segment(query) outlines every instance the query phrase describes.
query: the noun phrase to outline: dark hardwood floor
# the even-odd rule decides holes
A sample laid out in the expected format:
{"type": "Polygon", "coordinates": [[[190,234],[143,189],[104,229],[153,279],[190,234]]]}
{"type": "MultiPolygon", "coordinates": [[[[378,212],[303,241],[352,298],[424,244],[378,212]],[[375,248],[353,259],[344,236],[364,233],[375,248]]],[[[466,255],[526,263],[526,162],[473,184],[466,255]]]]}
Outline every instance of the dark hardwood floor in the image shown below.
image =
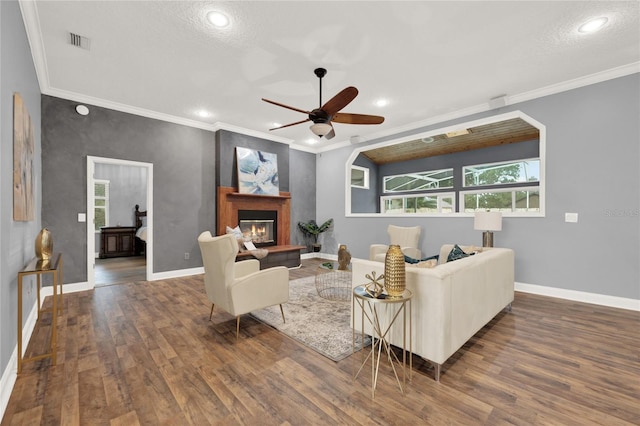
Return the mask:
{"type": "MultiPolygon", "coordinates": [[[[240,339],[235,338],[235,318],[217,308],[211,321],[201,275],[153,282],[132,282],[64,295],[64,312],[59,324],[58,364],[52,367],[48,359],[26,364],[24,371],[17,379],[1,425],[27,424],[62,425],[176,425],[235,424],[259,425],[353,424],[444,425],[640,425],[640,313],[521,293],[517,293],[512,312],[501,312],[445,364],[440,384],[434,381],[431,366],[414,356],[414,371],[405,396],[401,396],[389,367],[381,364],[375,401],[370,398],[370,375],[362,373],[354,383],[352,376],[359,354],[336,363],[248,316],[242,318],[240,339]]],[[[51,314],[45,314],[32,336],[27,352],[43,352],[50,330],[51,314]]],[[[291,279],[313,275],[320,260],[304,260],[302,268],[290,272],[291,279]]]]}
{"type": "Polygon", "coordinates": [[[146,256],[131,256],[129,257],[120,257],[100,259],[96,259],[95,264],[95,283],[96,287],[100,286],[125,283],[146,280],[146,256]]]}

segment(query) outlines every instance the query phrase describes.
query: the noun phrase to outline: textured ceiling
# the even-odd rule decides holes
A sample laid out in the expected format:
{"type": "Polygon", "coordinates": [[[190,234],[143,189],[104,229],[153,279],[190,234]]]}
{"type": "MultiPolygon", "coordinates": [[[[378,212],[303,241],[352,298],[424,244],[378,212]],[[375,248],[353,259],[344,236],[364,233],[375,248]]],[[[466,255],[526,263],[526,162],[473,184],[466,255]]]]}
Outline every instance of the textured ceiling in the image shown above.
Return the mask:
{"type": "Polygon", "coordinates": [[[488,99],[506,94],[507,103],[525,99],[528,93],[551,93],[557,86],[576,81],[588,81],[591,75],[605,72],[613,76],[637,72],[640,59],[639,2],[583,1],[485,2],[307,1],[203,2],[181,1],[21,1],[21,6],[43,93],[87,103],[206,128],[241,128],[257,136],[268,134],[278,140],[305,147],[312,136],[308,123],[270,132],[274,122],[284,124],[304,119],[305,115],[260,101],[264,97],[308,111],[318,106],[318,81],[312,71],[320,65],[329,71],[323,82],[323,102],[348,85],[357,87],[361,93],[343,112],[384,115],[384,124],[371,126],[335,124],[336,138],[315,144],[315,149],[354,139],[369,140],[459,114],[489,109],[488,99]],[[576,28],[587,19],[606,15],[610,22],[596,34],[580,35],[576,28]],[[220,10],[231,16],[231,27],[217,31],[207,23],[205,14],[212,10],[220,10]],[[68,41],[68,31],[90,38],[90,50],[71,46],[68,41]],[[390,103],[382,109],[373,103],[382,97],[390,103]],[[212,115],[201,119],[196,113],[204,108],[212,115]]]}

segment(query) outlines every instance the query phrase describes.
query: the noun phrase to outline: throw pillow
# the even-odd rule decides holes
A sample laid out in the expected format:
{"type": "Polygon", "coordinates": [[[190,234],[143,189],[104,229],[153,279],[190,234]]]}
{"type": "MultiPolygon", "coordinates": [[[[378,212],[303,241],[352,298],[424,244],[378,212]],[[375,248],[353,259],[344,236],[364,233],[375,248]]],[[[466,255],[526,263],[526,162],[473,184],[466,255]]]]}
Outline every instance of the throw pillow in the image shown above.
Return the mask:
{"type": "Polygon", "coordinates": [[[404,255],[405,264],[406,263],[415,264],[426,261],[434,259],[437,261],[439,259],[439,255],[435,255],[420,259],[415,259],[410,257],[406,255],[404,255]]]}
{"type": "Polygon", "coordinates": [[[458,260],[469,256],[472,254],[468,254],[462,250],[456,243],[453,248],[448,255],[447,260],[448,261],[446,262],[458,260]]]}
{"type": "Polygon", "coordinates": [[[237,241],[240,253],[241,252],[246,250],[246,249],[244,245],[243,236],[239,226],[232,228],[228,226],[226,226],[226,233],[229,234],[233,234],[235,237],[237,241]]]}
{"type": "Polygon", "coordinates": [[[423,261],[417,264],[416,266],[420,268],[433,268],[437,266],[437,260],[435,259],[428,259],[430,260],[423,261]]]}

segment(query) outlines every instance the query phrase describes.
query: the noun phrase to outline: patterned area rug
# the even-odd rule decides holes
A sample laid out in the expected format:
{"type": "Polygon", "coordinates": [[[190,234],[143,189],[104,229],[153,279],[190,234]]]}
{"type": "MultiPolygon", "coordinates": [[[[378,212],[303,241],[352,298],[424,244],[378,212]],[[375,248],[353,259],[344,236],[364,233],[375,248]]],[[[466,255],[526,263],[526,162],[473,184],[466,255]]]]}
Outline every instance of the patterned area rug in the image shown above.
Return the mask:
{"type": "MultiPolygon", "coordinates": [[[[255,318],[267,324],[334,361],[339,361],[352,354],[352,329],[350,325],[351,315],[351,302],[335,302],[319,297],[315,285],[315,277],[307,277],[290,282],[289,302],[283,305],[286,320],[286,324],[283,323],[279,305],[273,306],[251,313],[255,318]]],[[[356,347],[359,347],[359,336],[356,336],[356,347]]],[[[365,346],[369,344],[367,339],[365,346]]]]}

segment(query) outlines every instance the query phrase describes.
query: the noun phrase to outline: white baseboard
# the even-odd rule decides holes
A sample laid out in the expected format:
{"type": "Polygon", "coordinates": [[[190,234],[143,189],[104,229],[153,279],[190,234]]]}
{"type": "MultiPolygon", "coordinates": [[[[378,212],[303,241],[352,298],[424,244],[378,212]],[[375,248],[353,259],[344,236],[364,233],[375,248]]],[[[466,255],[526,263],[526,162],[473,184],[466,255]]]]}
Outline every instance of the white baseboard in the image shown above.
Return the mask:
{"type": "Polygon", "coordinates": [[[204,274],[204,267],[199,267],[197,268],[185,269],[179,270],[169,271],[158,273],[153,273],[149,281],[154,281],[166,279],[176,278],[195,275],[204,274]]]}
{"type": "Polygon", "coordinates": [[[574,301],[599,305],[628,310],[640,311],[640,300],[585,292],[551,287],[523,283],[515,282],[515,291],[552,297],[574,301]]]}

